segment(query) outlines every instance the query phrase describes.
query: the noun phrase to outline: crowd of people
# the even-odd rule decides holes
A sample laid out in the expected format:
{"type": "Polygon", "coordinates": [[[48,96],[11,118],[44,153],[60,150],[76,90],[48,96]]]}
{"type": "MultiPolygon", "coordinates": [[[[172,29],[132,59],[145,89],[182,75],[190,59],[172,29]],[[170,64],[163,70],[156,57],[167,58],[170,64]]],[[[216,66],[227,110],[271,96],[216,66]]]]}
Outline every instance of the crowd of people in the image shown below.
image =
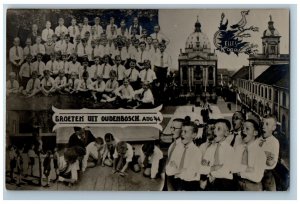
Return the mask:
{"type": "Polygon", "coordinates": [[[36,24],[32,24],[32,32],[27,38],[24,46],[22,47],[19,36],[14,38],[13,45],[9,51],[9,78],[7,81],[7,96],[14,94],[20,94],[30,98],[38,95],[47,96],[51,96],[57,94],[65,94],[78,95],[96,102],[109,102],[118,101],[115,103],[127,106],[135,106],[134,102],[139,101],[138,106],[142,103],[147,107],[153,105],[159,98],[166,90],[166,81],[171,69],[171,56],[165,51],[170,41],[160,30],[160,25],[155,25],[152,34],[139,23],[138,17],[133,17],[132,25],[127,26],[125,20],[121,20],[120,25],[116,25],[114,17],[111,17],[108,25],[104,29],[100,24],[100,17],[95,17],[92,22],[87,17],[83,17],[83,22],[78,22],[75,18],[71,20],[71,24],[67,27],[63,18],[59,18],[57,27],[53,30],[51,21],[46,21],[44,29],[40,33],[36,24]],[[146,86],[148,90],[143,90],[146,86]]]}
{"type": "MultiPolygon", "coordinates": [[[[167,156],[164,155],[160,145],[154,142],[145,142],[140,149],[126,141],[119,141],[110,133],[95,137],[90,130],[74,126],[74,132],[69,138],[68,144],[62,153],[58,154],[56,149],[52,152],[47,152],[43,157],[50,159],[43,160],[43,173],[49,187],[49,172],[54,171],[57,176],[54,181],[64,182],[69,185],[75,185],[80,184],[81,175],[85,173],[88,168],[106,166],[111,168],[112,174],[117,174],[126,177],[129,170],[141,174],[152,179],[165,178],[165,189],[171,191],[276,191],[276,181],[274,175],[274,169],[277,165],[279,154],[279,141],[273,134],[276,128],[276,118],[268,114],[261,120],[251,113],[246,116],[239,110],[233,114],[231,123],[228,119],[210,119],[203,124],[199,124],[195,121],[191,121],[190,117],[180,118],[175,118],[171,123],[170,129],[173,140],[168,149],[167,156]],[[199,128],[203,128],[202,137],[197,137],[199,128]],[[49,165],[52,159],[54,165],[49,165]]],[[[9,151],[11,179],[16,172],[19,179],[23,176],[22,150],[17,150],[13,145],[9,151]]],[[[28,160],[28,174],[32,173],[32,166],[36,165],[33,159],[28,160]]],[[[27,154],[31,159],[36,154],[32,145],[27,154]]]]}

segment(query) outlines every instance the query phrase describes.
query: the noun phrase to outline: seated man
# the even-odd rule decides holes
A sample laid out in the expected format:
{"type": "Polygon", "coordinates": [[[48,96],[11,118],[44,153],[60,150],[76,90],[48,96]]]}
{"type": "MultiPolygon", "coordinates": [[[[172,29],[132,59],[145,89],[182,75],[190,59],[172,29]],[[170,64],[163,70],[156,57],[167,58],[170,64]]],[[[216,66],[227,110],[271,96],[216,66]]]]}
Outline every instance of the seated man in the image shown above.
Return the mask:
{"type": "Polygon", "coordinates": [[[114,160],[113,164],[113,168],[112,172],[115,173],[119,173],[120,176],[125,176],[125,172],[127,169],[129,164],[132,160],[133,155],[133,151],[132,146],[125,142],[126,141],[121,141],[119,142],[118,142],[114,153],[113,156],[114,160]]]}
{"type": "Polygon", "coordinates": [[[115,94],[117,97],[117,101],[121,107],[127,107],[133,105],[132,103],[133,101],[134,95],[134,91],[132,87],[129,83],[129,80],[126,78],[125,78],[122,85],[115,90],[115,94]]]}
{"type": "Polygon", "coordinates": [[[135,95],[138,105],[135,107],[141,109],[145,108],[145,109],[149,108],[153,108],[154,104],[154,98],[151,90],[149,86],[149,82],[144,82],[143,85],[144,86],[140,89],[135,91],[135,95]]]}
{"type": "Polygon", "coordinates": [[[70,93],[70,94],[74,94],[78,92],[77,89],[78,86],[80,81],[81,80],[77,79],[77,74],[76,72],[72,72],[66,88],[66,91],[70,93]]]}
{"type": "Polygon", "coordinates": [[[84,156],[82,166],[82,171],[84,172],[86,169],[87,168],[95,167],[96,165],[101,163],[102,166],[103,164],[103,155],[105,148],[104,142],[102,138],[100,137],[99,137],[95,139],[95,141],[87,145],[86,149],[86,153],[84,156]]]}
{"type": "Polygon", "coordinates": [[[90,90],[89,88],[92,82],[89,78],[89,75],[87,71],[84,71],[82,75],[82,79],[80,80],[77,88],[78,94],[84,98],[89,99],[91,95],[90,90]]]}
{"type": "Polygon", "coordinates": [[[41,87],[40,86],[41,82],[40,81],[37,77],[38,77],[38,73],[35,71],[32,72],[32,77],[28,82],[26,86],[26,89],[21,92],[25,95],[25,96],[30,97],[34,96],[41,91],[41,87]]]}
{"type": "Polygon", "coordinates": [[[67,81],[66,76],[65,78],[65,73],[63,69],[61,69],[58,74],[60,74],[56,77],[55,81],[56,87],[56,91],[60,93],[60,94],[64,94],[66,93],[67,81]]]}
{"type": "Polygon", "coordinates": [[[153,80],[154,81],[157,79],[156,76],[155,72],[151,69],[151,62],[149,60],[145,60],[144,63],[144,69],[140,71],[139,77],[141,81],[141,82],[145,83],[143,82],[147,81],[151,84],[153,84],[153,80]]]}
{"type": "Polygon", "coordinates": [[[115,91],[118,87],[118,82],[116,77],[117,75],[116,76],[116,71],[112,70],[111,69],[109,76],[110,74],[110,79],[106,82],[105,93],[103,94],[103,98],[105,98],[101,101],[104,102],[111,102],[115,100],[116,98],[115,91]]]}
{"type": "Polygon", "coordinates": [[[19,84],[17,80],[15,80],[16,76],[17,75],[13,72],[12,71],[9,75],[10,77],[8,81],[6,83],[6,95],[9,96],[11,94],[15,94],[19,93],[19,84]]]}
{"type": "Polygon", "coordinates": [[[56,90],[56,87],[54,79],[50,76],[50,71],[48,70],[44,70],[44,77],[41,82],[41,90],[44,96],[48,96],[52,95],[56,90]]]}
{"type": "Polygon", "coordinates": [[[136,60],[132,59],[134,60],[130,60],[129,65],[129,69],[125,70],[124,75],[125,77],[129,79],[130,85],[134,88],[132,89],[137,89],[139,86],[138,78],[139,76],[139,72],[136,68],[136,60]]]}
{"type": "Polygon", "coordinates": [[[158,178],[162,175],[159,175],[162,173],[163,167],[162,163],[163,155],[162,151],[153,143],[155,142],[147,142],[149,143],[145,143],[142,147],[142,151],[141,155],[142,155],[141,159],[142,165],[144,169],[143,175],[146,177],[150,177],[151,179],[158,178]]]}
{"type": "Polygon", "coordinates": [[[78,173],[79,167],[78,154],[75,148],[69,148],[67,149],[66,149],[63,156],[59,157],[58,162],[58,168],[59,174],[58,181],[65,182],[67,182],[70,186],[78,181],[78,173]]]}
{"type": "Polygon", "coordinates": [[[101,101],[102,97],[102,93],[103,94],[105,90],[105,86],[106,86],[102,75],[98,75],[100,76],[97,76],[97,80],[94,82],[92,82],[89,88],[91,91],[93,99],[94,97],[95,102],[96,102],[100,99],[101,101]]]}

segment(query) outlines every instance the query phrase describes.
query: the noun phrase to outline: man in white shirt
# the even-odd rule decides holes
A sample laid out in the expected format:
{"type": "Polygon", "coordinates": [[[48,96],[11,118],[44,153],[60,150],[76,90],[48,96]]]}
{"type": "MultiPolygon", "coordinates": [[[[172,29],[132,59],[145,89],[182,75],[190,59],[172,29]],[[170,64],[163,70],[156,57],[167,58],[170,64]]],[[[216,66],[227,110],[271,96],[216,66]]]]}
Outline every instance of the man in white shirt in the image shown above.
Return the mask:
{"type": "Polygon", "coordinates": [[[129,28],[129,33],[131,36],[134,35],[138,36],[138,39],[142,33],[142,27],[139,23],[138,17],[134,17],[133,22],[133,23],[129,28]],[[134,30],[136,31],[133,31],[134,30]],[[137,33],[134,33],[135,32],[137,33]]]}
{"type": "Polygon", "coordinates": [[[104,141],[101,137],[97,137],[94,142],[89,143],[86,147],[86,153],[83,158],[82,165],[82,172],[85,172],[86,168],[90,168],[94,167],[99,164],[103,162],[102,159],[104,158],[102,158],[104,151],[104,141]]]}
{"type": "Polygon", "coordinates": [[[166,182],[168,191],[171,191],[178,190],[178,184],[179,178],[175,178],[175,176],[173,176],[179,172],[178,167],[179,158],[176,155],[177,150],[180,149],[183,144],[181,141],[181,136],[182,128],[184,121],[184,119],[180,118],[175,118],[172,122],[170,128],[171,134],[173,139],[173,143],[169,146],[168,151],[168,157],[166,163],[166,182]]]}
{"type": "Polygon", "coordinates": [[[115,70],[117,74],[117,79],[120,86],[123,82],[123,80],[125,76],[125,70],[126,70],[124,66],[121,64],[122,60],[120,55],[116,55],[115,57],[114,64],[112,67],[112,70],[115,70]]]}
{"type": "Polygon", "coordinates": [[[51,36],[55,33],[54,32],[51,28],[51,23],[50,21],[46,21],[46,27],[42,32],[42,39],[45,43],[46,41],[47,43],[48,37],[53,37],[51,36]]]}
{"type": "Polygon", "coordinates": [[[45,48],[44,44],[41,43],[42,41],[41,37],[39,35],[36,39],[36,45],[35,43],[32,47],[32,52],[34,55],[35,56],[38,54],[36,53],[40,53],[44,55],[45,55],[45,48]]]}
{"type": "Polygon", "coordinates": [[[118,87],[115,91],[115,95],[117,96],[117,103],[118,103],[120,107],[127,108],[125,107],[131,106],[133,105],[134,93],[134,91],[127,78],[125,78],[122,85],[118,87]]]}
{"type": "Polygon", "coordinates": [[[100,18],[99,17],[95,17],[94,21],[95,25],[94,26],[96,34],[97,37],[98,35],[99,39],[102,33],[103,33],[103,29],[101,25],[100,24],[100,18]]]}
{"type": "Polygon", "coordinates": [[[144,81],[142,88],[138,90],[135,91],[135,95],[138,105],[134,108],[144,109],[153,108],[154,106],[154,98],[152,92],[150,88],[150,85],[148,81],[146,81],[145,83],[144,81]]]}
{"type": "Polygon", "coordinates": [[[132,160],[133,155],[133,151],[132,146],[124,141],[121,141],[117,143],[114,154],[113,155],[114,160],[113,163],[113,168],[112,172],[114,173],[118,173],[120,176],[124,176],[126,175],[125,172],[127,169],[129,164],[132,160]]]}
{"type": "Polygon", "coordinates": [[[68,34],[68,30],[67,27],[64,26],[64,20],[63,18],[59,18],[58,23],[59,24],[55,29],[55,34],[60,38],[62,33],[67,34],[68,34]]]}
{"type": "Polygon", "coordinates": [[[178,171],[175,175],[175,178],[179,178],[178,183],[178,190],[191,191],[195,191],[200,190],[200,178],[199,167],[201,163],[200,151],[198,147],[193,143],[193,139],[197,136],[198,128],[196,124],[192,122],[188,122],[183,124],[181,135],[181,141],[183,145],[178,146],[175,156],[179,157],[179,163],[177,163],[178,171]]]}
{"type": "Polygon", "coordinates": [[[113,70],[111,70],[109,74],[110,78],[106,83],[105,89],[105,93],[103,94],[103,98],[102,102],[111,102],[115,100],[116,98],[115,91],[118,87],[119,86],[117,80],[116,76],[116,72],[113,70]]]}
{"type": "Polygon", "coordinates": [[[73,61],[69,62],[69,70],[65,73],[69,74],[73,73],[73,72],[77,74],[77,78],[79,78],[80,71],[81,65],[77,60],[77,55],[75,54],[73,54],[71,58],[72,60],[73,61]]]}
{"type": "Polygon", "coordinates": [[[94,63],[96,64],[93,64],[87,71],[89,72],[89,76],[93,82],[94,81],[96,80],[98,75],[97,74],[97,70],[100,69],[100,58],[99,56],[95,56],[94,59],[94,63]]]}
{"type": "Polygon", "coordinates": [[[117,29],[117,35],[123,36],[127,38],[129,37],[129,33],[127,28],[126,27],[126,23],[124,19],[122,20],[121,20],[120,24],[120,28],[117,29]]]}
{"type": "MultiPolygon", "coordinates": [[[[236,190],[236,186],[233,180],[233,176],[231,171],[232,167],[232,159],[234,155],[234,150],[225,140],[228,135],[231,128],[231,125],[229,121],[225,119],[217,119],[215,124],[214,133],[215,137],[214,142],[216,142],[207,148],[207,152],[211,152],[210,156],[207,160],[207,165],[209,166],[209,170],[208,179],[209,179],[208,190],[217,191],[231,191],[236,190]]],[[[202,164],[203,166],[203,161],[202,164]]]]}
{"type": "Polygon", "coordinates": [[[92,83],[92,82],[89,77],[89,75],[87,71],[83,71],[81,78],[81,80],[80,80],[78,85],[77,88],[78,93],[82,98],[87,99],[91,97],[91,93],[90,86],[92,83]]]}
{"type": "Polygon", "coordinates": [[[126,50],[125,43],[122,39],[118,39],[116,44],[117,48],[117,49],[112,52],[112,58],[115,58],[118,54],[121,58],[121,62],[124,66],[126,60],[129,58],[129,55],[127,51],[126,50]]]}
{"type": "Polygon", "coordinates": [[[141,70],[144,68],[144,62],[145,60],[149,60],[149,54],[147,50],[146,49],[146,42],[142,41],[139,44],[139,51],[140,52],[136,53],[135,58],[137,61],[137,65],[140,71],[141,70]]]}
{"type": "Polygon", "coordinates": [[[95,102],[101,101],[102,97],[103,92],[104,93],[106,85],[104,81],[103,82],[103,78],[102,75],[99,75],[96,77],[96,81],[92,82],[89,88],[90,89],[95,102]]]}
{"type": "Polygon", "coordinates": [[[70,40],[73,44],[74,43],[76,36],[80,35],[80,33],[77,24],[76,26],[76,22],[77,22],[75,18],[74,17],[71,21],[71,24],[68,28],[68,32],[70,36],[70,40]]]}
{"type": "Polygon", "coordinates": [[[44,70],[44,77],[41,82],[41,92],[42,92],[44,96],[51,96],[56,90],[56,85],[54,80],[50,75],[50,71],[48,70],[44,70]]]}
{"type": "Polygon", "coordinates": [[[259,145],[264,152],[266,156],[266,160],[264,176],[262,180],[263,190],[270,191],[276,191],[276,184],[275,179],[273,174],[273,170],[276,166],[278,161],[279,153],[279,149],[280,147],[278,139],[273,135],[273,133],[276,129],[276,127],[277,121],[275,116],[267,115],[263,117],[262,124],[263,122],[262,129],[262,136],[255,141],[259,143],[259,145]]]}
{"type": "Polygon", "coordinates": [[[11,94],[15,94],[19,93],[19,84],[17,80],[15,80],[16,76],[17,75],[13,72],[12,71],[9,75],[10,78],[9,79],[6,83],[6,95],[9,96],[11,94]]]}
{"type": "Polygon", "coordinates": [[[78,73],[74,72],[71,72],[70,75],[70,79],[68,80],[68,84],[66,90],[68,92],[71,94],[76,94],[78,93],[77,88],[79,84],[80,80],[76,78],[78,77],[78,73]]]}
{"type": "Polygon", "coordinates": [[[81,33],[81,37],[82,39],[86,37],[85,36],[86,32],[89,32],[90,34],[91,30],[91,26],[87,23],[89,23],[89,21],[87,17],[84,17],[83,20],[82,28],[81,33]]]}
{"type": "Polygon", "coordinates": [[[168,45],[170,41],[161,31],[160,33],[160,27],[159,25],[155,25],[154,28],[154,34],[153,32],[150,36],[154,39],[157,39],[159,43],[165,43],[163,44],[168,45]]]}
{"type": "Polygon", "coordinates": [[[64,42],[65,42],[61,47],[61,52],[66,54],[68,55],[72,55],[70,54],[74,53],[74,45],[70,42],[70,38],[69,34],[66,34],[64,37],[64,42]]]}
{"type": "Polygon", "coordinates": [[[111,65],[109,63],[109,57],[108,55],[104,55],[103,59],[103,63],[99,68],[97,71],[97,75],[102,75],[105,82],[110,78],[109,75],[109,74],[112,69],[111,65]]]}
{"type": "Polygon", "coordinates": [[[25,57],[30,54],[30,55],[34,56],[32,43],[31,38],[27,38],[26,41],[26,45],[23,49],[23,53],[24,57],[25,57]]]}
{"type": "Polygon", "coordinates": [[[162,169],[163,161],[163,154],[161,150],[153,143],[155,142],[148,142],[142,145],[141,152],[140,158],[141,158],[140,162],[142,167],[144,168],[143,175],[146,177],[150,177],[151,179],[160,178],[161,178],[162,169]]]}
{"type": "Polygon", "coordinates": [[[111,31],[111,27],[115,27],[115,30],[119,29],[118,28],[116,24],[115,26],[115,21],[114,17],[110,17],[110,22],[107,26],[106,28],[106,32],[107,34],[111,31]]]}
{"type": "Polygon", "coordinates": [[[142,83],[143,82],[148,81],[152,87],[154,81],[157,79],[156,76],[155,72],[151,69],[151,62],[149,60],[145,60],[144,63],[144,69],[140,71],[139,77],[142,83]]]}
{"type": "Polygon", "coordinates": [[[266,157],[263,151],[259,146],[255,139],[258,135],[259,131],[259,123],[252,119],[249,119],[244,122],[241,135],[242,133],[243,142],[236,146],[234,154],[234,159],[233,157],[234,162],[232,170],[233,173],[237,173],[237,180],[239,185],[239,189],[245,191],[262,191],[262,186],[261,181],[264,175],[265,164],[266,162],[266,157]]]}
{"type": "Polygon", "coordinates": [[[45,70],[49,70],[50,71],[50,75],[55,78],[58,75],[59,67],[60,69],[59,64],[56,60],[56,56],[53,52],[50,56],[50,60],[48,61],[46,65],[45,70]]]}
{"type": "Polygon", "coordinates": [[[28,82],[26,86],[26,89],[22,92],[25,96],[29,98],[29,97],[33,97],[34,96],[41,91],[41,87],[40,86],[41,82],[40,81],[37,77],[38,75],[36,71],[34,71],[31,78],[28,82]]]}
{"type": "Polygon", "coordinates": [[[38,73],[38,77],[41,79],[43,75],[43,71],[45,70],[46,66],[44,62],[42,60],[42,54],[40,53],[37,54],[37,59],[36,61],[32,63],[32,65],[31,74],[34,70],[35,71],[38,73]]]}
{"type": "Polygon", "coordinates": [[[238,145],[242,143],[241,130],[243,123],[245,119],[245,117],[243,113],[239,111],[237,111],[233,114],[232,118],[232,122],[233,130],[232,130],[230,135],[226,138],[226,140],[231,146],[235,148],[238,145]]]}
{"type": "Polygon", "coordinates": [[[64,94],[66,93],[67,83],[67,78],[65,77],[65,73],[63,69],[61,69],[60,71],[59,69],[59,74],[55,79],[56,91],[60,93],[60,94],[64,94]]]}
{"type": "Polygon", "coordinates": [[[136,61],[137,60],[131,59],[129,63],[129,69],[125,70],[125,77],[128,78],[129,81],[134,90],[138,89],[140,86],[139,81],[138,83],[139,72],[136,68],[136,61]]]}
{"type": "Polygon", "coordinates": [[[9,59],[11,63],[12,69],[11,71],[16,73],[18,75],[20,67],[22,64],[24,60],[24,56],[22,47],[20,45],[20,39],[21,38],[17,37],[15,38],[14,39],[14,46],[10,48],[9,55],[9,59]]]}

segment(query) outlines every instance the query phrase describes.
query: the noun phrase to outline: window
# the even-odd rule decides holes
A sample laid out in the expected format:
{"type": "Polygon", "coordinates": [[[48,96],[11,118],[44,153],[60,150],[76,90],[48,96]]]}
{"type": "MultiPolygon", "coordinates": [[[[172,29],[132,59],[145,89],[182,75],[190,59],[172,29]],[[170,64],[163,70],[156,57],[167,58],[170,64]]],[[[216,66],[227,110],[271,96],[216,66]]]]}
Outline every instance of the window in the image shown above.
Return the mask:
{"type": "Polygon", "coordinates": [[[282,97],[282,104],[285,108],[286,106],[286,94],[287,93],[283,92],[282,97]]]}
{"type": "Polygon", "coordinates": [[[281,128],[282,132],[286,134],[286,120],[285,115],[282,115],[281,128]]]}
{"type": "Polygon", "coordinates": [[[267,100],[267,97],[268,91],[266,86],[265,89],[265,93],[264,91],[265,96],[264,96],[267,100]]]}
{"type": "Polygon", "coordinates": [[[272,89],[270,87],[269,92],[269,100],[273,99],[272,98],[272,89]]]}
{"type": "Polygon", "coordinates": [[[263,97],[264,96],[263,92],[263,90],[264,92],[263,87],[261,87],[261,95],[259,96],[263,97]]]}

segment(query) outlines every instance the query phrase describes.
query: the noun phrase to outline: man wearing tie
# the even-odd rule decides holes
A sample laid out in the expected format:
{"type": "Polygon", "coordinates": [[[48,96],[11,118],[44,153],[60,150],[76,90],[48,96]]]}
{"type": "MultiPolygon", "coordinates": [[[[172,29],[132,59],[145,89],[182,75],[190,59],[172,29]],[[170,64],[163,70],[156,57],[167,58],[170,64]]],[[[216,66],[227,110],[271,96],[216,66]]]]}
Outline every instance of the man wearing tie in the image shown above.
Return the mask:
{"type": "Polygon", "coordinates": [[[58,23],[59,24],[55,29],[55,33],[59,38],[63,37],[61,35],[62,33],[67,34],[68,34],[69,31],[68,30],[64,25],[64,20],[63,18],[59,18],[58,23]]]}
{"type": "Polygon", "coordinates": [[[25,96],[29,98],[29,97],[33,97],[34,96],[41,91],[41,86],[40,88],[41,81],[36,77],[38,76],[36,71],[34,71],[31,78],[28,82],[26,86],[26,89],[22,92],[25,96]]]}
{"type": "Polygon", "coordinates": [[[137,100],[138,104],[135,108],[142,109],[149,109],[154,107],[154,98],[152,92],[150,88],[150,85],[148,81],[144,82],[141,89],[135,91],[135,96],[137,100]]]}
{"type": "Polygon", "coordinates": [[[155,25],[154,28],[154,34],[153,32],[150,36],[153,38],[151,39],[157,39],[159,43],[165,43],[163,44],[168,45],[170,41],[164,34],[160,32],[160,27],[159,25],[155,25]]]}
{"type": "Polygon", "coordinates": [[[100,24],[100,18],[99,17],[95,17],[94,21],[95,25],[94,24],[95,32],[97,37],[100,38],[101,34],[103,33],[103,29],[101,25],[100,24]]]}
{"type": "Polygon", "coordinates": [[[153,82],[157,79],[156,76],[155,72],[151,69],[151,62],[149,60],[145,60],[144,63],[144,69],[141,71],[140,72],[139,77],[142,83],[143,82],[148,81],[151,85],[153,88],[153,82]]]}
{"type": "Polygon", "coordinates": [[[105,82],[109,80],[110,76],[109,77],[110,72],[112,69],[111,65],[109,63],[109,55],[104,55],[103,59],[103,63],[97,70],[97,75],[102,75],[103,77],[103,79],[105,82]]]}
{"type": "Polygon", "coordinates": [[[77,22],[75,18],[74,17],[71,21],[71,24],[68,28],[68,32],[70,36],[70,40],[73,44],[77,35],[80,35],[80,33],[77,25],[76,24],[77,22]]]}
{"type": "Polygon", "coordinates": [[[24,58],[23,50],[21,46],[20,48],[20,41],[19,37],[15,37],[17,38],[14,38],[14,46],[10,48],[9,54],[9,58],[11,63],[12,68],[11,71],[16,73],[18,74],[20,70],[19,70],[21,65],[22,65],[24,58]]]}
{"type": "Polygon", "coordinates": [[[241,130],[243,123],[245,119],[245,118],[244,114],[240,111],[236,111],[233,115],[232,118],[232,122],[233,130],[232,130],[230,135],[226,138],[226,140],[231,146],[235,148],[238,145],[242,143],[241,130]]]}
{"type": "Polygon", "coordinates": [[[36,61],[32,63],[32,66],[31,75],[33,71],[36,71],[38,73],[38,77],[41,79],[43,75],[43,71],[44,71],[46,66],[44,62],[42,60],[42,54],[40,53],[37,54],[37,59],[36,61]]]}
{"type": "Polygon", "coordinates": [[[42,32],[42,40],[45,42],[47,42],[49,36],[51,37],[54,33],[54,32],[51,28],[51,23],[50,21],[46,21],[46,27],[42,32]]]}
{"type": "Polygon", "coordinates": [[[136,52],[135,58],[137,61],[138,62],[137,65],[139,69],[139,70],[143,70],[144,66],[144,62],[145,60],[149,60],[149,54],[147,50],[146,49],[146,43],[145,41],[141,41],[139,44],[139,52],[136,52]]]}
{"type": "Polygon", "coordinates": [[[138,17],[134,17],[133,22],[133,26],[132,24],[129,28],[129,34],[131,35],[135,34],[133,32],[134,29],[136,31],[135,35],[136,35],[138,39],[142,33],[142,27],[139,23],[138,17]]]}

